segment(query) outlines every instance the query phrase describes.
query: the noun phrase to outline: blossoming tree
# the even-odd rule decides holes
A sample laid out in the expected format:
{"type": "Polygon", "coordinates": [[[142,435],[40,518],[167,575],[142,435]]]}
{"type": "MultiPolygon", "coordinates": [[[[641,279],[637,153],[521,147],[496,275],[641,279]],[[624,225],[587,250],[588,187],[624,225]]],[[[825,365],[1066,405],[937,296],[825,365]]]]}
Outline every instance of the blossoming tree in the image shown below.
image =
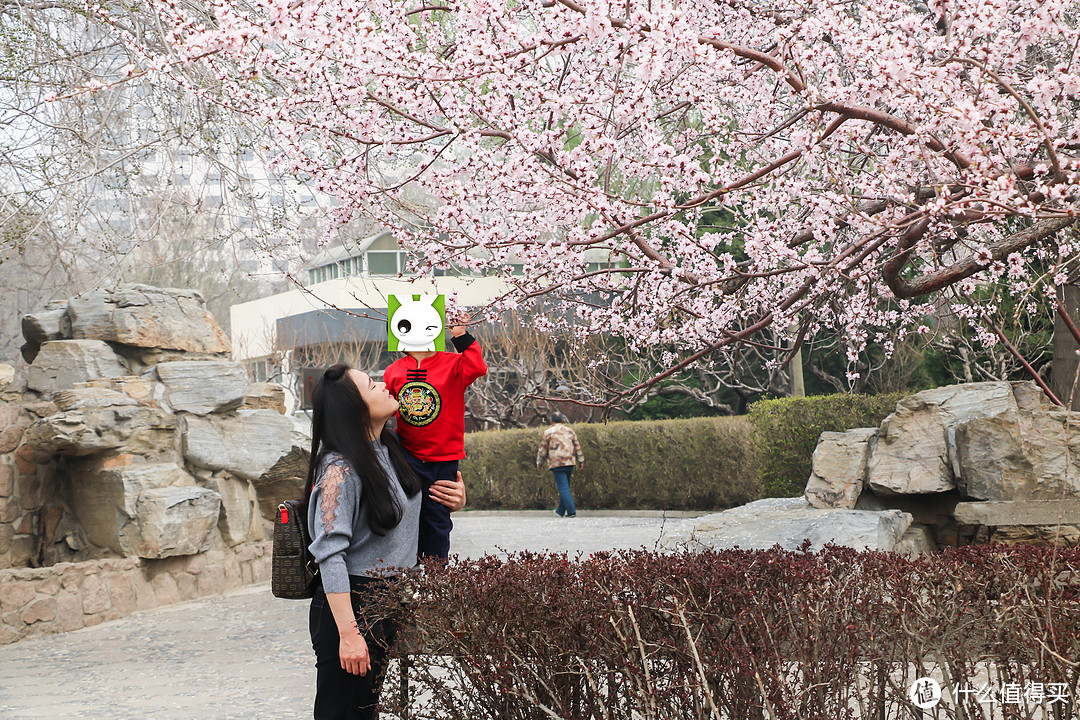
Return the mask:
{"type": "MultiPolygon", "coordinates": [[[[280,167],[312,179],[341,202],[341,218],[361,211],[403,231],[404,241],[424,265],[457,265],[505,273],[513,288],[498,306],[573,307],[580,331],[615,333],[637,345],[666,347],[668,369],[624,391],[631,393],[774,325],[790,348],[821,332],[840,332],[852,358],[868,341],[887,342],[896,332],[932,332],[923,318],[944,308],[976,323],[1008,292],[1030,310],[1070,280],[1079,244],[1073,232],[1080,175],[1079,0],[958,0],[845,2],[778,0],[767,8],[750,0],[471,0],[247,0],[208,0],[195,11],[174,0],[156,0],[174,53],[147,57],[148,67],[215,103],[263,120],[273,132],[280,167]],[[192,84],[184,70],[194,64],[215,82],[192,84]]],[[[992,326],[982,325],[985,342],[999,342],[992,326]]]]}

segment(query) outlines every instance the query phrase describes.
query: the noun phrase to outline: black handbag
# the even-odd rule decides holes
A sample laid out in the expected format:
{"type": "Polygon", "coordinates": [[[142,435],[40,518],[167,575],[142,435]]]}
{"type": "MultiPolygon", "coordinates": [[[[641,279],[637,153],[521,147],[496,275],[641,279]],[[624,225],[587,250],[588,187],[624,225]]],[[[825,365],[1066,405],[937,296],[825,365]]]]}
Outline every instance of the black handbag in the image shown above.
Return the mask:
{"type": "Polygon", "coordinates": [[[306,599],[312,597],[318,574],[318,567],[309,550],[311,541],[307,526],[307,502],[299,500],[288,500],[279,504],[274,526],[272,558],[271,587],[274,597],[289,599],[306,599]]]}

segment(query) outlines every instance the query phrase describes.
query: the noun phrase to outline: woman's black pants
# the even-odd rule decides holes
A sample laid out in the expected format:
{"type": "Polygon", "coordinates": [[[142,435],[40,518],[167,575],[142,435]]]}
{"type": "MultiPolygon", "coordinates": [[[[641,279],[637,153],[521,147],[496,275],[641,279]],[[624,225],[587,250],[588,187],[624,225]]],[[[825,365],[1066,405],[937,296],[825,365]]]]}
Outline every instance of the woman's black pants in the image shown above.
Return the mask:
{"type": "Polygon", "coordinates": [[[380,691],[387,664],[387,652],[394,639],[395,629],[391,619],[365,620],[363,609],[377,589],[385,587],[385,581],[350,575],[351,595],[354,612],[359,618],[359,627],[367,643],[371,664],[370,670],[363,676],[351,674],[341,668],[339,653],[339,636],[336,623],[321,585],[317,585],[310,607],[309,626],[312,644],[316,656],[317,684],[314,711],[314,720],[366,720],[375,718],[380,691]]]}

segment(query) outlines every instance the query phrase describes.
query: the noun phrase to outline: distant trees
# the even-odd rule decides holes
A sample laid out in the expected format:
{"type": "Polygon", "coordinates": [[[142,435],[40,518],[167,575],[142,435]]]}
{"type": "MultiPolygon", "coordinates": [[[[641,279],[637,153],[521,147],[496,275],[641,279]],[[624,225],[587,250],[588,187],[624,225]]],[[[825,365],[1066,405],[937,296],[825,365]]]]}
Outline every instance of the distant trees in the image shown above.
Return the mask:
{"type": "MultiPolygon", "coordinates": [[[[282,181],[267,173],[262,158],[264,137],[258,125],[193,98],[138,71],[138,58],[79,1],[59,0],[0,3],[0,285],[0,361],[14,362],[18,357],[20,316],[53,298],[120,281],[139,281],[201,289],[219,322],[228,325],[227,305],[250,296],[261,274],[275,265],[293,269],[302,251],[297,238],[309,237],[307,248],[312,249],[320,231],[311,221],[318,199],[294,180],[282,181]]],[[[113,5],[114,20],[151,47],[164,48],[157,15],[147,5],[113,5]]]]}

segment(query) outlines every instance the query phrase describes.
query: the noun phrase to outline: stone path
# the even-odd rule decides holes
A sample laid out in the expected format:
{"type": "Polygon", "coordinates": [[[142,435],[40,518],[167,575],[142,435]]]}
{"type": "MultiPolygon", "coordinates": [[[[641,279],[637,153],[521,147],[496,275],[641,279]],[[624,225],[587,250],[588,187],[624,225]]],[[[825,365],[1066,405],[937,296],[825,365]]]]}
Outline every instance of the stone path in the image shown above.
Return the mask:
{"type": "MultiPolygon", "coordinates": [[[[164,607],[84,630],[0,646],[0,719],[29,720],[64,718],[99,718],[103,720],[245,720],[310,717],[315,669],[306,628],[307,602],[274,599],[267,586],[254,586],[224,596],[164,607]]],[[[456,516],[452,550],[463,557],[526,550],[583,553],[612,549],[654,548],[662,533],[671,531],[695,514],[642,512],[583,512],[575,519],[559,519],[548,511],[528,512],[467,512],[456,516]]]]}

